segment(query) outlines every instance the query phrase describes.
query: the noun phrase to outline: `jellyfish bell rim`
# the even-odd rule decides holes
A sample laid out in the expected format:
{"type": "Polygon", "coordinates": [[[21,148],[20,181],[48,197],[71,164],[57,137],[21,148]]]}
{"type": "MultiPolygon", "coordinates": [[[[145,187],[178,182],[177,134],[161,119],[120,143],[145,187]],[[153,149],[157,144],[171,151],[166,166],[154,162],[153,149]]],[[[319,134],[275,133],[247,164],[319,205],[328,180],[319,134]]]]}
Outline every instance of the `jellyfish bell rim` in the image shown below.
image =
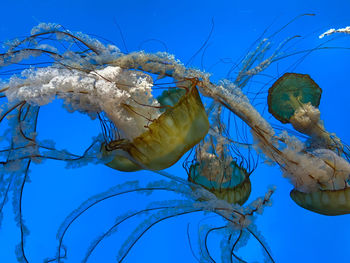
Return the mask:
{"type": "Polygon", "coordinates": [[[288,72],[286,73],[285,73],[275,81],[273,85],[269,88],[268,93],[267,101],[268,107],[268,112],[272,115],[278,120],[282,123],[285,124],[290,123],[290,118],[288,119],[282,116],[273,110],[272,103],[273,97],[273,93],[277,88],[278,87],[282,86],[281,83],[286,80],[289,76],[300,77],[298,78],[306,79],[311,83],[314,88],[318,90],[319,94],[319,95],[316,99],[315,103],[311,103],[314,107],[318,107],[320,103],[322,92],[322,90],[317,83],[313,80],[309,74],[305,74],[288,72]]]}
{"type": "MultiPolygon", "coordinates": [[[[147,131],[122,146],[120,150],[110,152],[116,156],[112,161],[105,164],[114,169],[122,171],[135,171],[144,169],[146,167],[151,170],[163,170],[173,165],[190,149],[203,139],[209,129],[209,121],[197,89],[195,85],[191,85],[191,87],[179,100],[174,106],[170,107],[165,111],[155,120],[149,125],[147,131]],[[127,152],[137,163],[127,158],[121,151],[127,152]],[[141,163],[145,167],[141,167],[137,162],[141,163]]],[[[108,154],[106,149],[102,146],[102,151],[104,155],[108,154]]]]}
{"type": "Polygon", "coordinates": [[[296,204],[305,209],[319,214],[330,216],[334,216],[341,215],[350,214],[350,187],[345,188],[337,190],[319,190],[308,193],[301,192],[296,189],[291,190],[290,195],[291,198],[296,204]]]}
{"type": "Polygon", "coordinates": [[[244,175],[243,180],[237,184],[233,186],[221,187],[217,189],[214,187],[208,187],[196,181],[191,175],[191,169],[195,169],[201,164],[198,162],[192,164],[188,173],[188,181],[194,184],[201,186],[215,195],[215,196],[232,204],[236,204],[243,205],[249,198],[251,192],[251,188],[250,173],[240,166],[239,167],[236,163],[236,167],[242,171],[244,175]]]}
{"type": "MultiPolygon", "coordinates": [[[[232,204],[237,204],[242,205],[249,199],[251,191],[251,182],[249,177],[247,176],[242,182],[235,186],[230,188],[226,188],[220,189],[209,188],[200,184],[200,186],[204,188],[212,193],[218,198],[232,204]]],[[[199,185],[189,176],[188,177],[188,181],[194,184],[195,184],[199,185]]]]}

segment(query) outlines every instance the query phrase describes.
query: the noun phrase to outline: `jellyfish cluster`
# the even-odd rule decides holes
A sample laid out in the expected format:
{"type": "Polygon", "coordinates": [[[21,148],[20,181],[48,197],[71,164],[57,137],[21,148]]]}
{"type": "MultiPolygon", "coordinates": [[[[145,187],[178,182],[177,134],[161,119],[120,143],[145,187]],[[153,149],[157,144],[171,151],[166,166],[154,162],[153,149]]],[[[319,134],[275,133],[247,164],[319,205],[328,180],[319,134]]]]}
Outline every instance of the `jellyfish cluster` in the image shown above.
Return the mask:
{"type": "Polygon", "coordinates": [[[350,168],[349,147],[333,133],[327,131],[321,117],[319,107],[321,100],[322,90],[309,75],[290,72],[277,79],[269,89],[266,101],[269,113],[283,124],[291,124],[294,130],[305,135],[302,140],[287,131],[277,132],[264,115],[254,105],[245,92],[245,87],[254,76],[261,73],[285,54],[283,48],[290,39],[283,43],[273,52],[269,52],[271,43],[265,37],[244,59],[235,79],[212,82],[209,74],[197,69],[187,67],[170,54],[162,52],[152,54],[141,51],[123,54],[115,45],[106,44],[85,34],[72,32],[56,24],[40,24],[33,29],[28,37],[8,42],[6,52],[0,54],[0,69],[12,69],[27,60],[32,66],[18,70],[13,70],[14,74],[0,83],[1,108],[0,123],[3,127],[0,175],[0,226],[10,194],[14,196],[12,205],[15,212],[17,225],[21,231],[20,242],[14,251],[19,262],[30,262],[26,254],[26,238],[29,234],[21,207],[23,188],[28,181],[30,163],[40,163],[48,159],[65,162],[69,165],[78,167],[87,163],[104,164],[118,174],[143,170],[149,170],[165,178],[145,184],[135,180],[111,187],[108,191],[92,197],[67,216],[57,233],[57,251],[55,255],[49,255],[45,262],[64,262],[68,254],[63,239],[73,223],[90,208],[109,199],[130,193],[149,194],[161,191],[171,192],[178,195],[178,199],[153,202],[143,209],[129,212],[117,218],[114,224],[91,244],[82,262],[88,262],[91,255],[103,239],[113,234],[118,234],[117,227],[124,222],[141,214],[150,213],[149,217],[140,223],[132,234],[118,250],[118,262],[122,262],[140,238],[155,225],[167,219],[193,213],[213,214],[220,218],[222,225],[218,227],[200,228],[197,258],[202,262],[216,262],[207,246],[209,232],[222,231],[221,262],[245,262],[236,252],[246,244],[247,237],[254,237],[262,248],[266,262],[274,262],[273,255],[257,230],[254,220],[270,203],[274,188],[266,189],[266,195],[246,205],[253,186],[250,181],[257,164],[252,156],[260,156],[280,167],[282,176],[288,178],[294,188],[290,194],[293,201],[300,206],[313,212],[328,215],[350,214],[350,195],[349,184],[350,168]],[[37,139],[38,116],[40,108],[56,99],[62,99],[67,112],[78,112],[100,122],[101,131],[81,156],[58,148],[49,142],[37,139]],[[243,122],[250,131],[251,142],[235,140],[226,121],[229,114],[243,122]],[[177,163],[185,154],[184,171],[185,177],[171,175],[163,170],[177,163]]]}

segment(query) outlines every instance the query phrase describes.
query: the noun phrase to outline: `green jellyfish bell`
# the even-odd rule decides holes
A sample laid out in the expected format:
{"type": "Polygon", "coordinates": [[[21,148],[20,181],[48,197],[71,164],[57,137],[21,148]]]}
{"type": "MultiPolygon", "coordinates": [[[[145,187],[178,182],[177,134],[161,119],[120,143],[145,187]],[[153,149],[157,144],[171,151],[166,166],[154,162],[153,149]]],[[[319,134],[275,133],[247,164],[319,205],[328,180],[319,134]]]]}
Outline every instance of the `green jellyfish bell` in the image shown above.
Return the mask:
{"type": "Polygon", "coordinates": [[[271,114],[277,119],[283,123],[289,123],[291,118],[294,114],[296,110],[304,104],[311,103],[312,106],[317,107],[319,106],[321,96],[322,92],[321,88],[314,82],[308,74],[286,73],[278,79],[268,91],[268,109],[271,114]]]}
{"type": "Polygon", "coordinates": [[[249,160],[245,159],[240,151],[236,150],[233,154],[230,150],[229,141],[225,136],[221,135],[226,131],[225,126],[221,119],[222,106],[215,103],[209,108],[213,111],[210,113],[212,128],[209,134],[201,143],[196,146],[194,160],[190,161],[190,166],[186,168],[188,176],[188,181],[201,186],[212,193],[218,198],[232,204],[236,204],[243,205],[249,198],[251,190],[251,183],[249,177],[251,173],[243,166],[247,165],[250,168],[249,160]],[[233,159],[232,154],[238,155],[233,159]]]}
{"type": "MultiPolygon", "coordinates": [[[[191,165],[189,171],[188,180],[193,183],[200,185],[217,196],[220,199],[225,200],[230,203],[235,204],[243,205],[248,199],[250,195],[251,189],[251,184],[248,172],[242,167],[238,165],[235,161],[231,161],[229,166],[225,169],[220,169],[216,168],[216,171],[210,169],[213,165],[212,163],[210,164],[205,163],[203,159],[201,163],[197,162],[191,165]]],[[[208,162],[214,162],[212,160],[208,162]]]]}

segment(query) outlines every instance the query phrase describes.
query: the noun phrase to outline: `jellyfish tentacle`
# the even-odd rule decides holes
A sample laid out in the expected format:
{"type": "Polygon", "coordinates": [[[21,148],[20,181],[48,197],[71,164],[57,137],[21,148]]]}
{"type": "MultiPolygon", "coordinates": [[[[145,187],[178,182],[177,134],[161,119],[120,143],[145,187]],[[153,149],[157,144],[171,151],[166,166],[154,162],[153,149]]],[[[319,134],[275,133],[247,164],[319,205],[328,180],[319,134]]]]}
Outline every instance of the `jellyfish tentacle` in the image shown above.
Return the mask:
{"type": "Polygon", "coordinates": [[[117,230],[117,227],[125,221],[131,218],[139,215],[144,213],[148,213],[152,211],[158,210],[173,209],[179,206],[162,206],[160,207],[154,207],[148,208],[135,212],[129,212],[125,215],[123,216],[119,216],[114,224],[106,231],[90,244],[90,246],[85,254],[85,256],[83,260],[82,259],[82,263],[86,263],[93,252],[96,248],[105,238],[109,236],[117,230]]]}
{"type": "Polygon", "coordinates": [[[33,152],[35,153],[36,149],[31,142],[35,135],[37,123],[38,107],[27,107],[27,111],[23,112],[23,101],[20,104],[7,110],[4,115],[5,116],[10,112],[14,113],[9,119],[9,123],[12,127],[10,141],[11,147],[6,151],[1,152],[6,155],[6,160],[2,162],[0,169],[4,174],[8,173],[10,175],[4,180],[8,182],[6,190],[3,197],[1,211],[5,204],[9,193],[12,192],[12,204],[16,222],[20,230],[20,241],[15,250],[17,260],[21,262],[29,262],[25,250],[25,244],[29,231],[25,224],[25,221],[23,215],[22,206],[23,192],[25,184],[29,181],[29,167],[32,160],[31,156],[24,158],[18,158],[26,154],[26,151],[33,152]],[[27,124],[22,126],[23,123],[27,124]]]}
{"type": "MultiPolygon", "coordinates": [[[[246,263],[248,262],[245,261],[241,258],[237,256],[234,252],[234,250],[237,245],[242,237],[243,230],[240,230],[239,233],[239,235],[232,246],[231,251],[232,256],[236,258],[239,262],[246,263]]],[[[232,235],[231,233],[229,240],[232,236],[232,235]]],[[[232,263],[232,257],[230,258],[231,260],[232,263]]]]}
{"type": "Polygon", "coordinates": [[[246,231],[248,231],[260,244],[265,252],[272,263],[276,263],[275,262],[271,254],[268,249],[267,250],[266,244],[264,244],[261,240],[251,229],[247,228],[246,227],[246,231]]]}
{"type": "Polygon", "coordinates": [[[139,186],[137,181],[132,181],[113,187],[105,192],[92,197],[87,200],[83,203],[69,215],[66,218],[61,225],[57,233],[58,246],[57,255],[57,260],[59,261],[60,255],[59,251],[60,251],[63,244],[64,237],[72,224],[84,213],[89,209],[98,204],[108,199],[126,194],[133,193],[138,193],[160,191],[169,191],[182,194],[190,198],[192,196],[192,192],[186,187],[180,184],[173,182],[169,183],[164,181],[154,182],[150,184],[146,187],[139,186]]]}
{"type": "Polygon", "coordinates": [[[227,226],[213,227],[205,225],[203,227],[202,225],[199,231],[199,237],[201,241],[200,244],[200,250],[201,262],[207,262],[216,263],[216,262],[213,257],[212,257],[208,247],[208,240],[210,233],[214,231],[218,231],[223,229],[227,226]]]}
{"type": "Polygon", "coordinates": [[[28,160],[27,162],[25,174],[22,181],[20,188],[20,194],[18,202],[19,209],[18,214],[18,218],[21,235],[21,238],[20,243],[16,248],[16,252],[17,260],[21,262],[22,261],[29,263],[25,251],[25,239],[29,232],[28,228],[25,226],[23,216],[22,208],[23,192],[25,184],[28,179],[29,165],[30,167],[31,160],[28,160]]]}
{"type": "Polygon", "coordinates": [[[172,211],[172,209],[168,209],[160,211],[160,212],[153,215],[148,219],[139,225],[139,227],[135,229],[134,233],[132,233],[131,239],[127,241],[126,241],[119,251],[118,262],[122,262],[139,239],[149,230],[155,225],[165,220],[175,217],[188,214],[203,211],[200,209],[191,207],[185,208],[178,207],[172,211]],[[162,214],[166,214],[164,215],[162,217],[162,214]]]}

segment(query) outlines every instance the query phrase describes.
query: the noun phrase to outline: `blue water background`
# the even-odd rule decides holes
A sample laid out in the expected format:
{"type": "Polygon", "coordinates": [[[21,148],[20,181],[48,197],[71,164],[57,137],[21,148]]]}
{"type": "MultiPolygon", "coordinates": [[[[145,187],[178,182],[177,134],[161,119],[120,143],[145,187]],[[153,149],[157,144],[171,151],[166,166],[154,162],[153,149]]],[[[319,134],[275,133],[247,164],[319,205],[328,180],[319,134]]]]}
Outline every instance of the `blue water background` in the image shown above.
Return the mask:
{"type": "MultiPolygon", "coordinates": [[[[288,37],[298,35],[303,36],[288,51],[306,50],[316,47],[325,41],[318,39],[318,35],[332,27],[338,28],[350,25],[350,1],[308,0],[284,1],[188,1],[184,0],[172,1],[89,1],[46,0],[17,1],[1,0],[0,41],[29,34],[31,28],[41,22],[53,22],[58,23],[73,31],[80,31],[104,37],[119,46],[123,52],[143,49],[149,52],[167,51],[186,63],[205,41],[211,29],[213,19],[215,27],[202,61],[200,55],[190,62],[192,66],[211,72],[215,81],[226,76],[229,66],[224,64],[213,66],[219,59],[225,58],[237,62],[251,48],[251,44],[268,28],[267,36],[277,31],[295,16],[306,13],[315,13],[317,16],[301,18],[282,30],[273,40],[275,47],[288,37]],[[118,25],[123,33],[125,45],[122,40],[118,25]]],[[[252,175],[252,192],[249,202],[265,193],[269,185],[277,185],[277,190],[273,197],[273,206],[266,209],[258,219],[257,224],[271,250],[276,262],[350,262],[349,248],[350,244],[349,215],[334,217],[322,216],[300,208],[289,197],[289,192],[292,188],[291,184],[281,176],[280,168],[261,165],[252,175]]],[[[65,169],[65,164],[47,160],[43,164],[31,166],[31,183],[26,184],[23,194],[23,215],[30,232],[26,245],[26,254],[31,263],[42,262],[43,258],[54,256],[57,243],[55,237],[57,229],[67,214],[89,197],[123,181],[138,179],[161,178],[147,171],[127,174],[115,171],[101,165],[90,165],[75,169],[65,169]]],[[[268,74],[278,76],[287,71],[310,74],[323,90],[320,109],[327,129],[335,133],[346,142],[350,142],[349,123],[350,96],[349,77],[350,51],[342,49],[329,49],[311,52],[304,60],[299,56],[293,56],[274,64],[268,74]]],[[[144,235],[124,262],[197,262],[190,250],[186,231],[188,222],[192,222],[190,229],[191,242],[197,241],[196,228],[203,215],[195,215],[176,218],[163,222],[144,235]]],[[[99,123],[79,113],[69,114],[63,109],[59,101],[41,108],[38,129],[40,138],[55,139],[57,147],[80,153],[90,144],[91,138],[100,132],[99,123]]],[[[79,262],[90,242],[102,231],[112,224],[117,215],[148,200],[143,196],[132,195],[113,199],[90,211],[75,224],[65,238],[69,252],[67,262],[79,262]]],[[[18,243],[19,231],[13,222],[10,205],[5,208],[5,217],[0,233],[0,263],[15,263],[14,247],[18,243]]],[[[89,262],[104,263],[114,262],[118,247],[127,235],[137,224],[138,220],[131,220],[98,247],[89,262]]],[[[248,262],[261,261],[260,248],[254,240],[242,253],[248,262]]],[[[328,46],[350,47],[350,36],[341,36],[328,46]]],[[[180,162],[167,172],[186,178],[180,162]]],[[[214,250],[219,236],[214,237],[210,245],[214,250]]],[[[175,198],[168,195],[159,195],[160,199],[175,198]]],[[[252,90],[255,84],[250,83],[252,90]]]]}

